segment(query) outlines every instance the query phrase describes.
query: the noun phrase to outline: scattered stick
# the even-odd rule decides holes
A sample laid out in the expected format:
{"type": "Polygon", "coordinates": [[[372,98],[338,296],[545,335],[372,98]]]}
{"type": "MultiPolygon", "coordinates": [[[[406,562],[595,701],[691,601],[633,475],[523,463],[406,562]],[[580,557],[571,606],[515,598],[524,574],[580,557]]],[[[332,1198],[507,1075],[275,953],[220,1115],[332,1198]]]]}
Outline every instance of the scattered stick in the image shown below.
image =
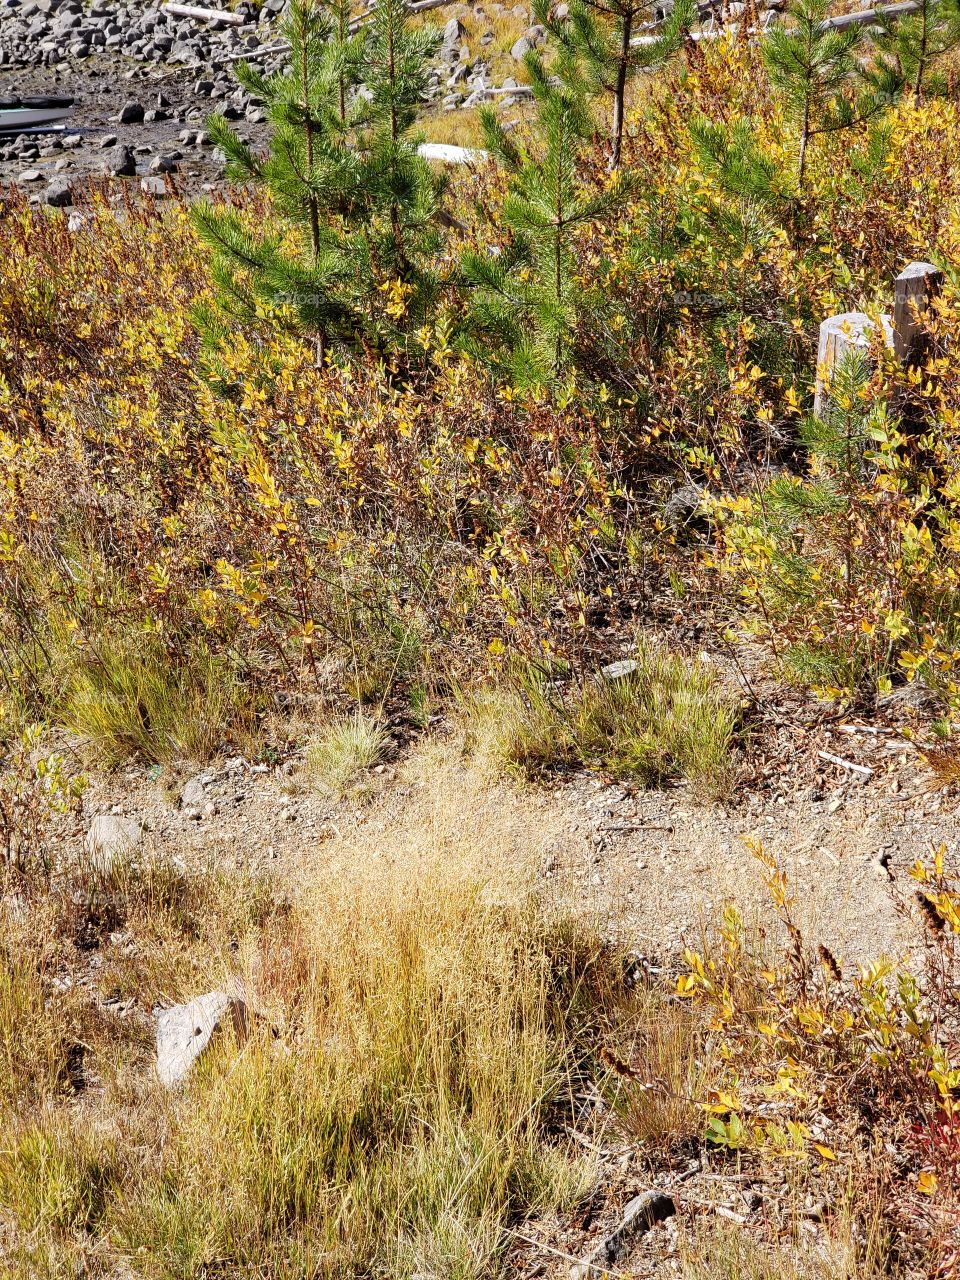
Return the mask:
{"type": "Polygon", "coordinates": [[[818,753],[818,757],[839,767],[844,768],[862,777],[866,780],[873,776],[874,770],[872,768],[854,763],[843,758],[826,751],[820,750],[818,753]]]}
{"type": "Polygon", "coordinates": [[[621,823],[604,825],[598,829],[604,832],[611,833],[656,832],[672,833],[674,829],[672,825],[656,825],[641,823],[621,823]]]}
{"type": "Polygon", "coordinates": [[[619,1158],[626,1154],[636,1151],[635,1143],[618,1149],[609,1150],[595,1143],[569,1126],[563,1125],[564,1131],[574,1140],[588,1150],[611,1160],[619,1158]]]}
{"type": "MultiPolygon", "coordinates": [[[[525,1235],[514,1229],[507,1228],[508,1233],[517,1239],[557,1257],[579,1265],[580,1260],[575,1257],[541,1241],[525,1235]]],[[[619,1280],[634,1280],[627,1273],[616,1270],[605,1269],[603,1273],[604,1277],[615,1277],[619,1280]]]]}
{"type": "Polygon", "coordinates": [[[226,10],[211,9],[178,3],[171,1],[162,5],[162,11],[172,16],[192,18],[202,21],[219,22],[227,25],[238,26],[244,25],[248,20],[243,16],[226,10]]]}
{"type": "Polygon", "coordinates": [[[570,1280],[598,1280],[611,1274],[610,1265],[618,1262],[626,1251],[631,1240],[645,1233],[658,1223],[676,1214],[676,1205],[673,1197],[663,1191],[653,1190],[636,1197],[627,1204],[620,1223],[615,1230],[602,1241],[592,1253],[578,1262],[570,1271],[570,1280]]]}

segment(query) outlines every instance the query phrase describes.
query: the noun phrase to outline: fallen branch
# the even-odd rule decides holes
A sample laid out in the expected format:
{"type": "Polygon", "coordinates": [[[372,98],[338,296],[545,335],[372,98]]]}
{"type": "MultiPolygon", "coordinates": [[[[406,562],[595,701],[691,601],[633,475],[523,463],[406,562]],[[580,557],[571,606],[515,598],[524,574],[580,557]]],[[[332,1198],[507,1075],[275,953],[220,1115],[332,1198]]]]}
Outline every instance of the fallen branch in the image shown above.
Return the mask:
{"type": "Polygon", "coordinates": [[[579,1261],[570,1271],[570,1280],[598,1280],[610,1274],[610,1266],[619,1261],[634,1238],[645,1233],[658,1223],[676,1214],[676,1203],[670,1195],[662,1191],[653,1190],[636,1197],[627,1204],[618,1227],[609,1235],[585,1258],[579,1261]]]}
{"type": "Polygon", "coordinates": [[[171,0],[162,6],[162,11],[172,16],[192,18],[202,21],[218,22],[234,26],[242,26],[248,21],[244,16],[226,10],[212,9],[176,3],[171,0]]]}
{"type": "MultiPolygon", "coordinates": [[[[578,1259],[574,1256],[544,1242],[523,1234],[515,1229],[507,1228],[508,1234],[525,1243],[569,1262],[578,1263],[578,1259]]],[[[605,1270],[604,1277],[615,1277],[619,1280],[634,1280],[629,1276],[625,1272],[610,1270],[605,1270]]]]}
{"type": "MultiPolygon", "coordinates": [[[[882,19],[893,19],[915,12],[921,8],[921,0],[905,0],[905,2],[841,15],[826,19],[818,25],[821,31],[842,30],[855,26],[868,25],[882,19]]],[[[695,42],[716,39],[727,33],[737,33],[741,24],[729,23],[703,30],[687,32],[688,38],[695,42]]],[[[771,9],[764,14],[759,27],[751,25],[747,34],[752,37],[765,32],[768,26],[779,16],[776,10],[771,9]]],[[[651,35],[641,35],[631,41],[631,46],[641,46],[655,44],[659,37],[651,35]]]]}
{"type": "Polygon", "coordinates": [[[874,770],[873,768],[857,764],[826,751],[820,750],[818,753],[818,757],[828,762],[851,771],[861,776],[865,779],[872,777],[874,770]]]}
{"type": "Polygon", "coordinates": [[[614,833],[655,832],[672,833],[674,829],[672,825],[658,825],[643,823],[615,823],[601,826],[597,829],[606,833],[614,833]]]}

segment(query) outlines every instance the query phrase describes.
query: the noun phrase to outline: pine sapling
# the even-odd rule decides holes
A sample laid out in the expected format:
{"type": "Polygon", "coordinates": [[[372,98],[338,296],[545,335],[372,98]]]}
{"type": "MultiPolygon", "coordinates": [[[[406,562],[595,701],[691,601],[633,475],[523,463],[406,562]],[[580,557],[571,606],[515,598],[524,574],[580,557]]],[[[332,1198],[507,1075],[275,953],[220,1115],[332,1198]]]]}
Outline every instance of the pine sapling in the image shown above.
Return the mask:
{"type": "Polygon", "coordinates": [[[469,253],[462,264],[463,276],[474,292],[467,344],[478,356],[509,374],[517,385],[549,384],[558,378],[570,353],[580,311],[581,287],[577,284],[575,246],[578,233],[592,221],[609,216],[623,204],[632,187],[632,178],[620,171],[601,189],[587,187],[578,172],[586,144],[593,134],[588,101],[576,86],[550,79],[539,56],[530,51],[524,59],[536,100],[536,151],[529,151],[505,133],[491,109],[481,113],[487,146],[509,173],[511,183],[501,216],[512,237],[502,254],[469,253]]]}
{"type": "Polygon", "coordinates": [[[832,28],[826,20],[827,0],[795,0],[788,13],[793,25],[771,27],[763,40],[763,56],[772,85],[781,95],[786,112],[799,127],[799,146],[797,160],[797,180],[803,186],[810,140],[817,135],[853,127],[875,107],[859,112],[847,91],[856,84],[859,70],[857,55],[864,41],[864,33],[861,27],[832,28]]]}
{"type": "Polygon", "coordinates": [[[429,80],[430,62],[439,45],[440,35],[434,27],[412,25],[405,0],[377,0],[362,67],[367,96],[358,121],[357,137],[364,216],[356,243],[358,253],[369,261],[370,269],[391,295],[386,307],[374,308],[382,326],[402,319],[408,327],[429,317],[439,283],[432,267],[443,241],[437,214],[446,183],[417,151],[422,137],[413,131],[429,80]]]}
{"type": "Polygon", "coordinates": [[[879,11],[877,15],[878,30],[872,33],[873,42],[879,54],[880,63],[890,72],[897,82],[911,93],[915,105],[920,104],[924,91],[943,92],[946,87],[941,77],[936,74],[935,65],[943,56],[960,45],[960,0],[918,0],[919,7],[915,12],[892,18],[879,11]]]}
{"type": "Polygon", "coordinates": [[[349,99],[356,82],[362,43],[349,32],[349,9],[344,0],[321,5],[317,0],[294,0],[280,32],[291,46],[287,68],[271,76],[262,76],[241,63],[236,73],[243,87],[263,100],[272,129],[270,151],[264,157],[253,152],[235,133],[222,116],[214,116],[207,125],[212,138],[225,154],[227,176],[234,181],[250,181],[266,190],[278,215],[293,226],[292,238],[279,230],[254,231],[236,211],[201,202],[194,207],[194,219],[201,235],[213,250],[213,274],[221,307],[233,320],[256,322],[264,305],[279,311],[293,328],[316,335],[321,352],[331,338],[355,340],[357,325],[339,295],[339,286],[350,265],[344,262],[337,223],[350,217],[356,209],[360,164],[349,144],[350,112],[349,99]]]}
{"type": "Polygon", "coordinates": [[[677,0],[668,21],[654,35],[641,30],[649,25],[650,7],[646,0],[571,0],[563,17],[559,17],[551,0],[535,0],[534,9],[538,21],[548,28],[560,51],[556,69],[563,78],[574,82],[582,77],[583,87],[590,94],[609,101],[611,114],[609,167],[614,170],[620,165],[628,87],[637,75],[657,68],[676,52],[693,22],[695,13],[693,0],[677,0]]]}

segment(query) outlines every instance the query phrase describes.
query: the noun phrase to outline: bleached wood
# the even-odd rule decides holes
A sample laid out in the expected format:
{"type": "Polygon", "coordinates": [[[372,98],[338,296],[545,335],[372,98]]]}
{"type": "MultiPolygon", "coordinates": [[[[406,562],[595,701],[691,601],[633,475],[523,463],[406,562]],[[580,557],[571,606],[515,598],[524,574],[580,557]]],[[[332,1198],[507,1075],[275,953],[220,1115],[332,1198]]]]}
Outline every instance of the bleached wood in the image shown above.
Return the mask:
{"type": "MultiPolygon", "coordinates": [[[[830,379],[833,371],[841,362],[847,352],[853,350],[867,350],[873,339],[877,321],[863,312],[849,312],[829,317],[820,324],[814,413],[819,417],[825,409],[828,397],[830,379]]],[[[884,314],[879,319],[882,329],[884,343],[888,346],[893,346],[893,329],[890,317],[884,314]]]]}
{"type": "Polygon", "coordinates": [[[192,18],[201,21],[218,22],[234,26],[244,25],[248,20],[242,15],[226,10],[212,9],[177,3],[171,1],[162,6],[162,11],[172,16],[192,18]]]}
{"type": "Polygon", "coordinates": [[[941,289],[943,282],[943,273],[929,262],[913,261],[896,278],[894,288],[893,326],[894,332],[894,350],[901,361],[908,362],[921,357],[924,344],[924,332],[923,317],[931,300],[941,289]]]}

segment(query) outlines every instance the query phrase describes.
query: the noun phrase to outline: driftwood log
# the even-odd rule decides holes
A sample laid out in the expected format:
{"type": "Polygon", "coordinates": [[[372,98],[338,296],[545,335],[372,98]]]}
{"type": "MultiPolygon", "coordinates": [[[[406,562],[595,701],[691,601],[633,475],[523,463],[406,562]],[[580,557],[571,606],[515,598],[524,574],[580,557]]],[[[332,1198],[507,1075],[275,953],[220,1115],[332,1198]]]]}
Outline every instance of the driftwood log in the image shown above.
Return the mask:
{"type": "Polygon", "coordinates": [[[570,1280],[600,1280],[608,1275],[610,1267],[614,1265],[624,1256],[633,1240],[676,1213],[676,1205],[673,1197],[663,1191],[653,1190],[637,1196],[626,1205],[619,1225],[590,1254],[570,1269],[570,1280]]]}
{"type": "Polygon", "coordinates": [[[238,26],[244,25],[247,21],[246,17],[228,10],[212,9],[178,3],[171,1],[163,5],[162,11],[172,16],[192,18],[200,21],[215,22],[227,25],[238,26]]]}

